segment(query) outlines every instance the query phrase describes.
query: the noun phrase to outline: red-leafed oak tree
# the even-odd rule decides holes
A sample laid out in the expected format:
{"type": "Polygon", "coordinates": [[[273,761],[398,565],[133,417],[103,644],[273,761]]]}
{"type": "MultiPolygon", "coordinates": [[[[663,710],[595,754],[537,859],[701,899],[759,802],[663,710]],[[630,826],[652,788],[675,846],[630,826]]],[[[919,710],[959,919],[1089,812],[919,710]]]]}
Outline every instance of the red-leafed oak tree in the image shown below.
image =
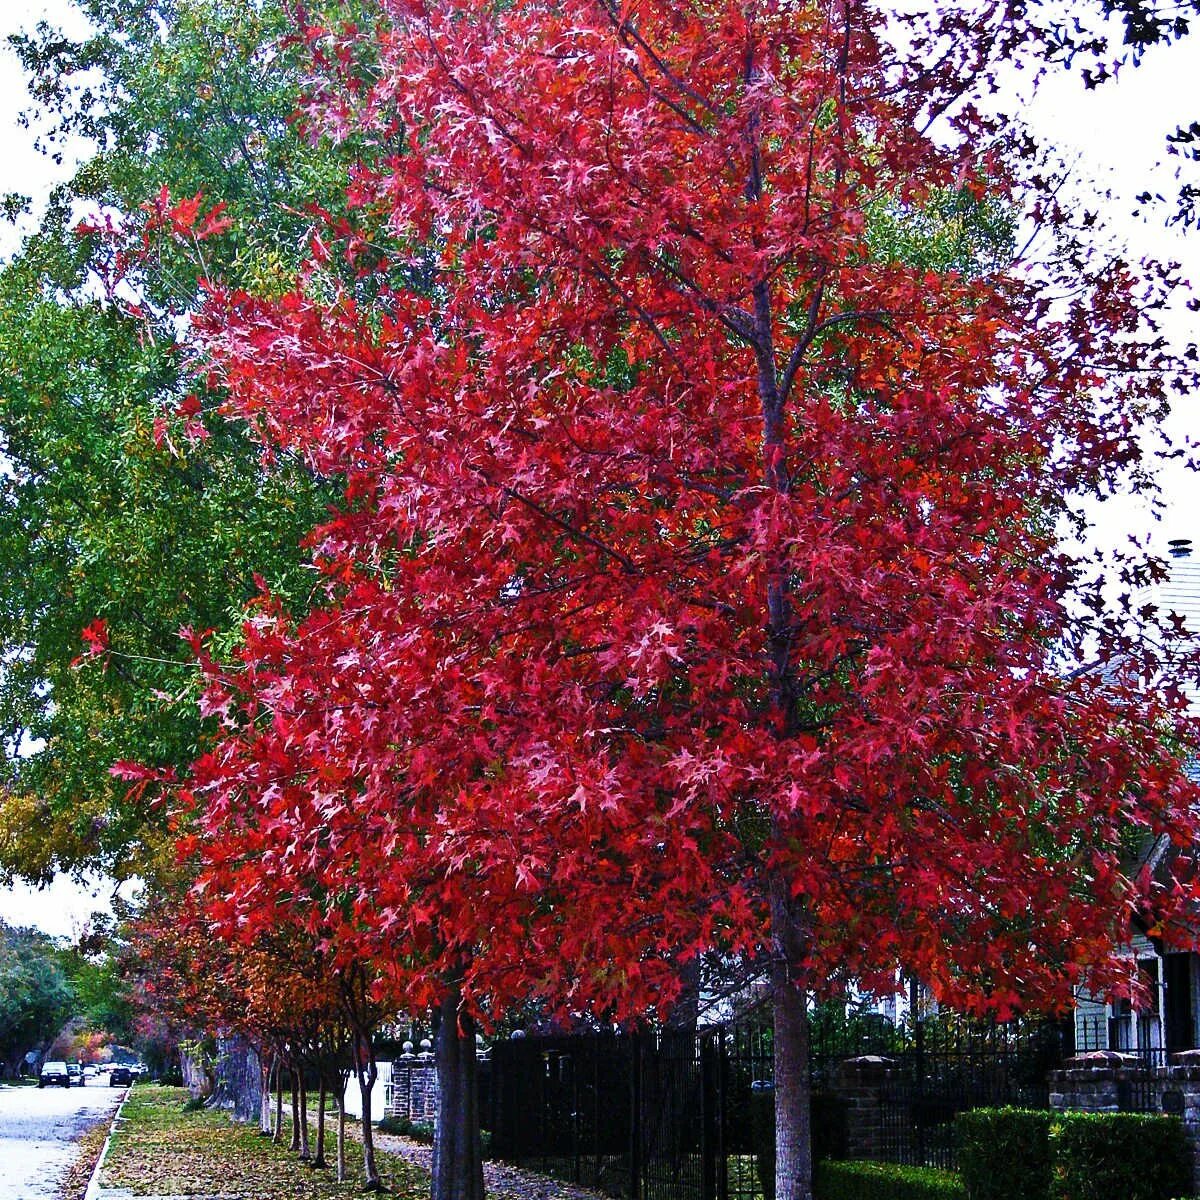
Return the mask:
{"type": "MultiPolygon", "coordinates": [[[[1120,263],[1093,268],[1075,243],[1038,264],[1018,260],[1004,239],[1005,209],[1023,203],[1020,161],[962,97],[1003,27],[944,18],[944,41],[924,41],[859,2],[678,3],[575,0],[499,5],[471,0],[390,0],[366,57],[364,31],[305,33],[341,71],[314,100],[307,119],[393,147],[348,193],[393,240],[367,249],[343,228],[317,240],[306,287],[277,299],[212,288],[199,328],[209,371],[266,444],[345,484],[345,507],[310,539],[327,600],[297,626],[266,600],[231,671],[211,664],[208,702],[226,730],[191,782],[213,847],[246,838],[233,875],[216,854],[222,904],[299,906],[315,935],[335,916],[334,952],[368,957],[404,1004],[441,1006],[444,1104],[434,1171],[437,1197],[483,1193],[470,1110],[472,1021],[532,995],[628,1020],[671,1001],[681,960],[712,947],[762,964],[773,985],[779,1200],[810,1198],[806,997],[849,981],[889,987],[901,965],[952,1005],[1004,1014],[1126,982],[1117,948],[1135,910],[1163,923],[1185,912],[1195,886],[1154,884],[1129,868],[1129,829],[1189,843],[1198,832],[1181,763],[1191,743],[1171,655],[1102,615],[1083,625],[1070,598],[1086,573],[1056,542],[1072,499],[1142,471],[1137,425],[1162,404],[1164,357],[1147,324],[1163,289],[1120,263]],[[332,253],[362,265],[358,287],[338,289],[323,268],[332,253]],[[255,891],[254,856],[295,882],[255,891]],[[1086,644],[1100,668],[1063,667],[1086,644]]],[[[1068,216],[1033,194],[1048,227],[1068,216]]]]}

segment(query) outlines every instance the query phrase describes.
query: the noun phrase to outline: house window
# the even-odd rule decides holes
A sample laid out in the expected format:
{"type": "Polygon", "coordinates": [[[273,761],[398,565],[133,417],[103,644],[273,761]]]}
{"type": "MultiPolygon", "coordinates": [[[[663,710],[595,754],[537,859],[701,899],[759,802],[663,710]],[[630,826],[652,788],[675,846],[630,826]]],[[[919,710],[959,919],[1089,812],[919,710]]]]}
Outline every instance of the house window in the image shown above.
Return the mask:
{"type": "Polygon", "coordinates": [[[1111,1004],[1108,1026],[1108,1048],[1115,1050],[1129,1050],[1133,1048],[1133,1012],[1131,1002],[1127,999],[1117,999],[1111,1004]]]}
{"type": "Polygon", "coordinates": [[[1137,1046],[1138,1050],[1157,1049],[1161,1047],[1161,1017],[1160,960],[1156,957],[1137,960],[1139,981],[1145,991],[1137,1012],[1137,1046]]]}

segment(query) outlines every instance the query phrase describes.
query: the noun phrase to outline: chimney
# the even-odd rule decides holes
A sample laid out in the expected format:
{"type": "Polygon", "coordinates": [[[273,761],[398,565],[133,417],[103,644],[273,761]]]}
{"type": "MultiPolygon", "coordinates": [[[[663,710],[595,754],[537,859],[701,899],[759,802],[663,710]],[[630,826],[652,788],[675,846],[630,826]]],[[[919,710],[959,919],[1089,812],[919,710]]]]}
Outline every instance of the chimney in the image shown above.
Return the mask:
{"type": "Polygon", "coordinates": [[[1192,540],[1189,538],[1175,538],[1168,541],[1170,557],[1178,559],[1190,558],[1192,553],[1192,540]]]}

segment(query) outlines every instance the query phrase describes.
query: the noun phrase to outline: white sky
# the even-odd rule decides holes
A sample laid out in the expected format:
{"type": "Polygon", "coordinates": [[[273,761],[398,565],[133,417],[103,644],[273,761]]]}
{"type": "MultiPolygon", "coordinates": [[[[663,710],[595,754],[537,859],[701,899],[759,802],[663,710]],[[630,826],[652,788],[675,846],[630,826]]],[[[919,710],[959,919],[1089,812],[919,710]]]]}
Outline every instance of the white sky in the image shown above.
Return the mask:
{"type": "MultiPolygon", "coordinates": [[[[1104,206],[1111,228],[1138,254],[1182,262],[1185,275],[1200,285],[1200,234],[1165,227],[1159,215],[1149,222],[1131,218],[1135,195],[1146,189],[1172,194],[1175,161],[1167,159],[1165,137],[1179,124],[1200,118],[1200,34],[1198,30],[1188,41],[1151,52],[1141,66],[1095,92],[1086,92],[1075,74],[1060,73],[1048,78],[1023,111],[1038,133],[1068,156],[1078,155],[1079,194],[1093,198],[1099,191],[1112,191],[1112,200],[1104,206]]],[[[5,43],[0,52],[0,191],[33,194],[36,208],[54,184],[70,176],[70,161],[59,168],[33,150],[31,134],[16,123],[26,98],[19,64],[5,43]]],[[[23,887],[0,891],[0,918],[12,923],[35,925],[55,935],[76,935],[92,911],[106,908],[108,888],[101,880],[83,887],[63,878],[39,893],[23,887]]],[[[1195,536],[1200,542],[1200,490],[1195,479],[1179,471],[1165,479],[1169,510],[1155,541],[1174,536],[1195,536]]],[[[85,27],[68,0],[0,0],[0,39],[43,18],[74,33],[85,27]]],[[[1108,515],[1111,522],[1148,528],[1148,518],[1134,503],[1108,515]]],[[[1181,309],[1171,331],[1180,340],[1198,337],[1197,318],[1181,309]]],[[[1200,416],[1184,403],[1177,407],[1173,425],[1200,435],[1200,416]]],[[[9,253],[16,243],[16,231],[0,224],[0,254],[9,253]]]]}

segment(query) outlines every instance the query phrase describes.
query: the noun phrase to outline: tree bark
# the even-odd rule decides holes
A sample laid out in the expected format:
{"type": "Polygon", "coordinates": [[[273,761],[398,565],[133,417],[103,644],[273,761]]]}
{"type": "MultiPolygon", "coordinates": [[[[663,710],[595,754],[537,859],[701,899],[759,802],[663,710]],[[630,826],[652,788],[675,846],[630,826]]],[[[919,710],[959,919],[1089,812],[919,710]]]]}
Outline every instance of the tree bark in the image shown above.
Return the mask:
{"type": "Polygon", "coordinates": [[[327,1165],[325,1157],[325,1111],[328,1092],[326,1073],[323,1067],[320,1072],[319,1081],[316,1146],[312,1165],[317,1168],[323,1168],[327,1165]]]}
{"type": "Polygon", "coordinates": [[[303,1064],[297,1069],[299,1093],[298,1118],[300,1141],[300,1160],[308,1163],[311,1159],[310,1141],[308,1123],[306,1079],[303,1064]]]}
{"type": "Polygon", "coordinates": [[[370,1191],[381,1191],[382,1187],[375,1160],[371,1106],[371,1091],[378,1075],[372,1041],[373,1033],[378,1017],[370,998],[370,981],[368,967],[361,961],[357,961],[340,975],[339,984],[343,1011],[350,1035],[351,1060],[358,1081],[362,1103],[362,1138],[365,1178],[364,1189],[370,1191]]]}
{"type": "Polygon", "coordinates": [[[475,1025],[469,1014],[462,1010],[460,990],[455,986],[440,1005],[435,1054],[438,1086],[438,1112],[433,1151],[431,1200],[481,1200],[485,1197],[479,1122],[475,1025]]]}
{"type": "Polygon", "coordinates": [[[271,1109],[272,1075],[274,1067],[274,1057],[268,1062],[264,1051],[260,1059],[260,1133],[264,1136],[270,1136],[272,1132],[271,1123],[271,1109]]]}
{"type": "Polygon", "coordinates": [[[365,1180],[364,1189],[370,1191],[380,1191],[382,1187],[375,1160],[371,1103],[371,1093],[377,1077],[377,1069],[373,1052],[368,1041],[365,1047],[360,1045],[356,1052],[355,1061],[362,1105],[362,1139],[365,1180]]]}
{"type": "MultiPolygon", "coordinates": [[[[792,972],[803,959],[805,929],[790,889],[790,880],[774,869],[767,879],[772,934],[771,975],[774,1022],[774,1052],[776,1153],[775,1200],[812,1200],[812,1171],[807,996],[792,972]]],[[[752,329],[748,340],[754,352],[762,422],[761,436],[764,483],[781,498],[790,495],[790,476],[787,456],[786,391],[781,385],[777,364],[773,305],[769,275],[751,279],[752,329]]],[[[797,682],[793,665],[792,600],[787,549],[770,545],[767,551],[766,624],[772,722],[776,736],[785,742],[797,733],[797,682]]],[[[763,202],[764,186],[760,120],[751,107],[746,133],[749,156],[745,195],[752,204],[763,202]]],[[[747,43],[744,82],[752,88],[760,76],[754,43],[747,43]]],[[[822,296],[818,288],[809,312],[809,338],[815,329],[822,296]]],[[[788,831],[772,819],[772,839],[778,846],[786,843],[788,831]]],[[[793,347],[793,356],[802,355],[807,342],[802,336],[793,347]]]]}
{"type": "Polygon", "coordinates": [[[774,878],[771,885],[771,912],[774,949],[771,972],[774,1030],[774,1088],[776,1148],[775,1200],[813,1200],[813,1175],[810,1108],[811,1102],[810,1051],[807,994],[791,978],[791,965],[798,960],[798,948],[804,934],[785,878],[774,878]]]}
{"type": "Polygon", "coordinates": [[[277,1056],[276,1061],[276,1074],[275,1083],[276,1089],[274,1126],[272,1134],[272,1141],[277,1144],[281,1142],[282,1132],[283,1097],[283,1063],[281,1057],[277,1056]]]}
{"type": "Polygon", "coordinates": [[[299,1084],[296,1066],[292,1065],[290,1073],[291,1079],[291,1110],[292,1124],[289,1148],[292,1152],[298,1152],[300,1148],[299,1084]]]}
{"type": "MultiPolygon", "coordinates": [[[[645,1140],[644,1155],[652,1144],[681,1162],[687,1153],[688,1129],[692,1123],[687,1114],[696,1101],[685,1081],[686,1075],[679,1070],[666,1070],[649,1076],[643,1084],[641,1126],[645,1140]]],[[[659,1053],[667,1061],[677,1060],[680,1065],[696,1054],[701,992],[701,957],[697,955],[676,967],[681,989],[663,1024],[659,1053]]]]}
{"type": "Polygon", "coordinates": [[[337,1097],[338,1107],[338,1117],[336,1135],[336,1178],[339,1183],[345,1182],[346,1176],[345,1131],[345,1092],[348,1081],[347,1077],[338,1072],[341,1086],[337,1097]]]}
{"type": "Polygon", "coordinates": [[[695,955],[677,968],[681,989],[664,1023],[664,1029],[670,1033],[685,1033],[695,1034],[698,1026],[701,995],[701,973],[702,961],[700,955],[695,955]]]}

